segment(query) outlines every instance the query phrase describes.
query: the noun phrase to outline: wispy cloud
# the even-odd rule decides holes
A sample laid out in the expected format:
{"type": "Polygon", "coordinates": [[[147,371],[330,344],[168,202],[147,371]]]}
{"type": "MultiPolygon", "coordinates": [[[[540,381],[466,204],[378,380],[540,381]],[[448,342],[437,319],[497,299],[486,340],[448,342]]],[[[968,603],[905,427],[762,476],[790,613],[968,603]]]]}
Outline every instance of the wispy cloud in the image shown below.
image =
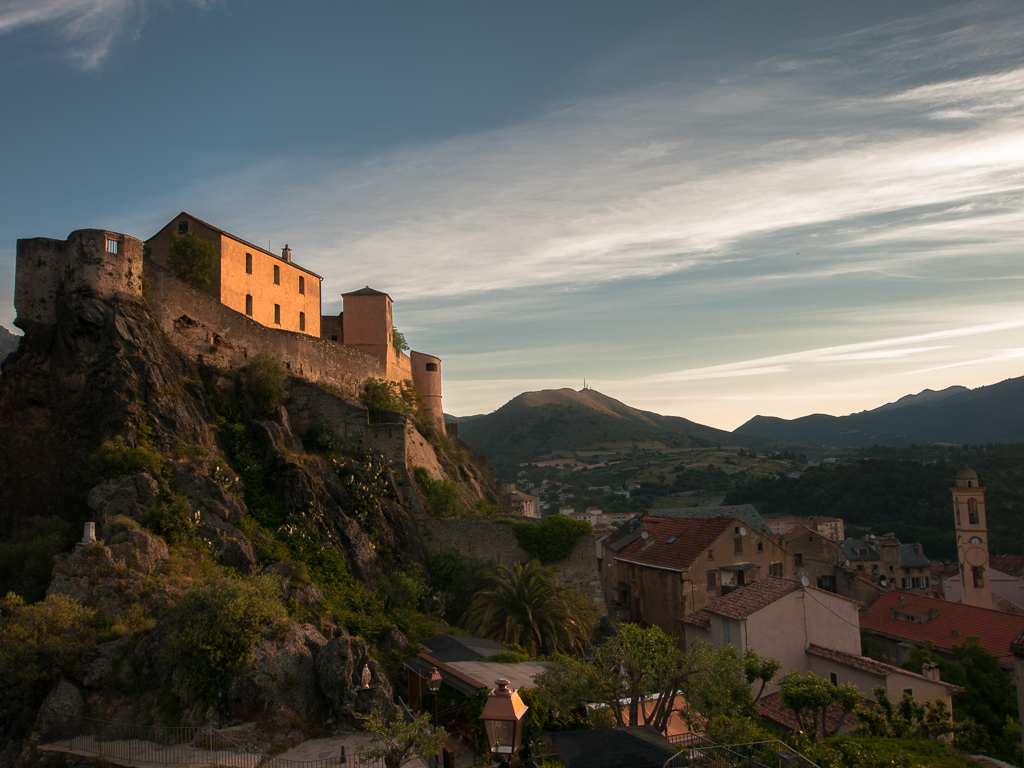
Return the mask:
{"type": "MultiPolygon", "coordinates": [[[[64,54],[78,67],[84,69],[96,69],[107,55],[114,40],[137,37],[143,27],[148,9],[157,4],[169,5],[173,0],[6,0],[0,8],[0,35],[28,27],[38,27],[51,34],[65,47],[64,54]]],[[[217,0],[176,0],[204,8],[208,7],[217,0]]]]}

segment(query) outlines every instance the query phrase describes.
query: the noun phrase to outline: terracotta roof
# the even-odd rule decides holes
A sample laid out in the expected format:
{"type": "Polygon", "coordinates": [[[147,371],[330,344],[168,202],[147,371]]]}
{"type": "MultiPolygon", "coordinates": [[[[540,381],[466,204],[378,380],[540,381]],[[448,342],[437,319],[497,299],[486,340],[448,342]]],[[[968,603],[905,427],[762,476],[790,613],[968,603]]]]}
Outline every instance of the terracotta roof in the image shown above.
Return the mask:
{"type": "Polygon", "coordinates": [[[990,567],[1003,573],[1019,577],[1024,575],[1024,556],[1020,555],[1001,555],[990,559],[990,567]]]}
{"type": "Polygon", "coordinates": [[[646,513],[648,517],[673,518],[711,518],[724,517],[737,519],[760,533],[768,532],[768,527],[766,522],[752,505],[748,504],[738,505],[694,508],[647,509],[646,513]]]}
{"type": "MultiPolygon", "coordinates": [[[[804,651],[806,653],[884,679],[894,672],[924,680],[930,680],[920,674],[906,670],[865,657],[851,654],[812,644],[804,651]]],[[[941,681],[929,681],[938,682],[950,689],[952,693],[959,693],[965,691],[961,687],[941,681]]]]}
{"type": "Polygon", "coordinates": [[[949,651],[954,645],[963,644],[968,636],[979,636],[984,647],[998,656],[1004,664],[1012,662],[1010,642],[1024,630],[1024,616],[961,604],[923,595],[890,590],[881,596],[860,619],[861,628],[923,645],[926,641],[931,640],[937,648],[949,651]],[[893,616],[894,611],[906,613],[908,609],[923,609],[927,611],[934,608],[938,612],[937,616],[921,624],[893,616]],[[904,605],[901,609],[897,602],[904,599],[904,605]]]}
{"type": "Polygon", "coordinates": [[[709,546],[727,530],[739,522],[730,518],[662,518],[647,520],[651,523],[658,523],[649,527],[649,539],[637,539],[622,549],[616,559],[647,566],[657,567],[681,572],[694,563],[697,558],[705,553],[709,546]]]}
{"type": "Polygon", "coordinates": [[[703,609],[711,613],[738,620],[744,619],[788,594],[802,588],[800,582],[768,576],[748,585],[740,587],[726,595],[715,600],[703,609]]]}
{"type": "MultiPolygon", "coordinates": [[[[794,713],[782,703],[780,694],[776,692],[759,700],[758,704],[762,719],[771,724],[790,731],[799,731],[799,724],[794,713]]],[[[830,730],[835,728],[839,721],[842,710],[837,704],[832,704],[827,711],[827,723],[830,730]]],[[[856,715],[852,712],[846,716],[841,732],[845,732],[855,727],[858,721],[856,715]]],[[[873,708],[874,703],[862,697],[861,704],[868,709],[873,708]]],[[[820,721],[817,725],[820,736],[820,721]]]]}
{"type": "Polygon", "coordinates": [[[710,614],[705,607],[703,609],[687,615],[682,619],[683,623],[695,626],[706,630],[710,629],[710,614]]]}
{"type": "Polygon", "coordinates": [[[365,286],[364,288],[342,294],[343,296],[352,295],[364,295],[383,296],[387,296],[388,294],[369,287],[370,286],[365,286]]]}
{"type": "Polygon", "coordinates": [[[816,535],[824,539],[829,540],[824,535],[817,531],[802,525],[800,525],[779,536],[781,540],[787,543],[790,543],[805,535],[809,534],[816,535]]]}

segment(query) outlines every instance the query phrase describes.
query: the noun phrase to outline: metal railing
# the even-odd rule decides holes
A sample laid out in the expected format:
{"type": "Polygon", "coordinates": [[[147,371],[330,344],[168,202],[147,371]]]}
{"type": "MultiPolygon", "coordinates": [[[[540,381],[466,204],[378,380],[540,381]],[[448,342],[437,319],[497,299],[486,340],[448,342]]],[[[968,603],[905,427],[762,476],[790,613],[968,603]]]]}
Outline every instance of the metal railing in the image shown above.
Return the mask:
{"type": "Polygon", "coordinates": [[[258,745],[247,743],[237,731],[232,733],[210,727],[186,727],[140,726],[75,716],[50,717],[43,730],[40,749],[46,751],[60,751],[96,757],[121,765],[216,766],[224,768],[340,768],[383,768],[383,762],[363,760],[357,755],[346,755],[343,747],[340,757],[310,761],[294,761],[267,755],[258,745]]]}
{"type": "Polygon", "coordinates": [[[699,743],[685,747],[677,754],[664,763],[663,768],[820,768],[816,764],[783,742],[777,741],[754,742],[742,744],[722,745],[704,739],[699,743]]]}

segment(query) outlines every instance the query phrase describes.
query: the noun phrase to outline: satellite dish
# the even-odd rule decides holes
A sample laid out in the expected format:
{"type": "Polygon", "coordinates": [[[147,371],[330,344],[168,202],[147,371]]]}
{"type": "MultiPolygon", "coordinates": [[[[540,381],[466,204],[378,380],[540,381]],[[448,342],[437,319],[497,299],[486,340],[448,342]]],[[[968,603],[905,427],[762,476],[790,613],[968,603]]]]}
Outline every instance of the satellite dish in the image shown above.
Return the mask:
{"type": "Polygon", "coordinates": [[[882,586],[886,586],[887,581],[885,576],[880,576],[879,581],[882,586]]]}
{"type": "Polygon", "coordinates": [[[649,532],[645,531],[643,531],[641,535],[641,538],[645,540],[649,538],[649,532]]]}
{"type": "Polygon", "coordinates": [[[801,578],[801,582],[804,587],[808,587],[810,583],[808,577],[804,576],[801,578]]]}
{"type": "Polygon", "coordinates": [[[747,531],[745,527],[741,527],[740,530],[741,536],[745,536],[747,535],[747,531]]]}

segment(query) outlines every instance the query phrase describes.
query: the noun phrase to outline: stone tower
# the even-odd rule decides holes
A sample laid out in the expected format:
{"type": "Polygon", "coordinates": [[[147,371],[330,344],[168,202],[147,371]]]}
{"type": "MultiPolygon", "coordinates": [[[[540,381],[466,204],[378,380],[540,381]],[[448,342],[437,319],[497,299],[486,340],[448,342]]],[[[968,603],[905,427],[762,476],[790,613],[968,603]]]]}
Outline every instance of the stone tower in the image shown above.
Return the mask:
{"type": "Polygon", "coordinates": [[[966,466],[956,474],[954,487],[949,490],[953,492],[955,523],[962,591],[962,603],[978,607],[993,608],[990,579],[986,515],[984,497],[984,488],[980,488],[977,473],[966,466]]]}

